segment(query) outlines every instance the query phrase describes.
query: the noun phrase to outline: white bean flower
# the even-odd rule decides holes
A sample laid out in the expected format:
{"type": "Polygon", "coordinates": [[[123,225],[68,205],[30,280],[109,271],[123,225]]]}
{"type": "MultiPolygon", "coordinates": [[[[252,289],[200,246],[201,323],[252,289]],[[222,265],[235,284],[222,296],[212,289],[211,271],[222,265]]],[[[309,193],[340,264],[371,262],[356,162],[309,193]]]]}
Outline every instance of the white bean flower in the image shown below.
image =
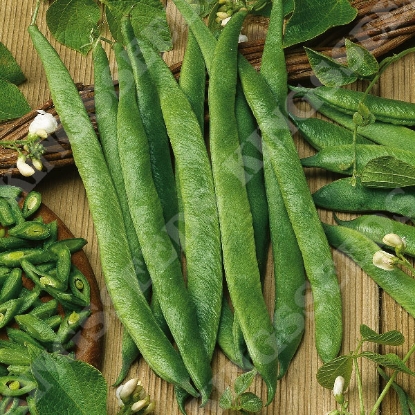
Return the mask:
{"type": "Polygon", "coordinates": [[[56,131],[58,127],[57,121],[53,115],[42,110],[37,110],[38,114],[33,120],[29,126],[29,134],[38,136],[42,138],[46,138],[48,134],[50,134],[56,131]]]}

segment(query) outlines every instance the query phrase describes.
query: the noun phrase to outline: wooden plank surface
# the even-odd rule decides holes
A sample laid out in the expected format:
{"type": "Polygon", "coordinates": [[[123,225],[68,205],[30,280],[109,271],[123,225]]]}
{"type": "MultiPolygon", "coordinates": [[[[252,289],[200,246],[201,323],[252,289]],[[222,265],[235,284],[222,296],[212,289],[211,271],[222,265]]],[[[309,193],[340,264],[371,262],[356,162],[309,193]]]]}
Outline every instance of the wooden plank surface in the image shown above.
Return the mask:
{"type": "MultiPolygon", "coordinates": [[[[108,415],[116,415],[117,408],[113,383],[120,367],[120,347],[121,329],[104,286],[99,259],[98,246],[82,183],[74,166],[61,169],[54,169],[34,186],[42,193],[44,202],[64,221],[74,235],[88,239],[85,251],[95,272],[101,291],[104,306],[105,330],[102,334],[105,338],[103,373],[108,383],[108,415]]],[[[360,269],[338,252],[333,253],[338,270],[344,305],[344,322],[345,334],[342,352],[348,352],[355,348],[356,340],[359,336],[359,325],[363,323],[376,330],[400,329],[407,338],[407,343],[397,351],[402,356],[414,340],[414,321],[370,280],[360,269]]],[[[304,293],[307,305],[304,339],[287,375],[280,381],[274,402],[260,413],[263,414],[284,415],[288,414],[309,415],[325,414],[335,408],[335,402],[330,392],[318,385],[315,376],[321,362],[318,358],[314,346],[312,297],[307,286],[304,293]]],[[[41,65],[33,49],[26,31],[34,4],[34,0],[1,0],[0,5],[0,39],[13,53],[28,79],[21,88],[33,109],[39,107],[49,98],[49,92],[41,65]]],[[[386,72],[382,78],[377,91],[381,95],[415,102],[415,56],[409,55],[386,72]]],[[[189,415],[223,414],[218,404],[220,394],[233,381],[240,371],[226,359],[222,353],[217,351],[213,360],[214,375],[213,382],[215,390],[208,404],[203,409],[195,399],[187,407],[189,415]]],[[[175,415],[180,413],[174,399],[172,387],[159,379],[148,369],[145,363],[141,362],[131,369],[130,375],[139,377],[157,404],[156,415],[175,415]]],[[[77,83],[92,84],[91,56],[84,57],[56,44],[57,49],[77,83]]],[[[167,62],[173,65],[181,60],[186,39],[186,27],[173,6],[168,2],[167,10],[174,41],[174,50],[164,55],[167,62]]],[[[377,397],[380,383],[371,364],[363,363],[362,368],[365,400],[370,407],[377,397]]],[[[307,172],[311,190],[316,190],[331,178],[324,173],[312,170],[307,172]]],[[[400,413],[396,398],[393,394],[385,402],[382,413],[390,415],[400,413]]],[[[349,391],[350,413],[359,414],[357,391],[353,386],[349,391]]],[[[246,28],[250,39],[264,37],[263,26],[255,23],[246,28]]],[[[265,290],[271,313],[272,307],[272,274],[270,266],[265,290]]],[[[402,385],[415,397],[415,388],[411,379],[401,376],[402,385]]],[[[259,378],[251,388],[265,399],[265,387],[259,378]]],[[[300,155],[311,154],[311,149],[303,141],[296,139],[300,155]]],[[[46,34],[44,7],[38,18],[40,29],[46,34]]],[[[332,213],[321,211],[321,218],[332,223],[332,213]]],[[[112,53],[108,49],[112,66],[114,62],[112,53]]],[[[415,359],[411,358],[410,363],[415,368],[415,359]]]]}

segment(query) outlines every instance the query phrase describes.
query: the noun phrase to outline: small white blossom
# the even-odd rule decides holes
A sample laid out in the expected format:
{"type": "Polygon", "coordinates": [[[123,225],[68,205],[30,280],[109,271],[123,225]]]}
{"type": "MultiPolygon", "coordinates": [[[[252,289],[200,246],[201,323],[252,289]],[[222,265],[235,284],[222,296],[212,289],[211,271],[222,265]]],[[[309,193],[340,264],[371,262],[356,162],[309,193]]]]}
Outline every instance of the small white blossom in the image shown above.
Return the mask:
{"type": "Polygon", "coordinates": [[[121,389],[119,393],[119,398],[123,401],[129,398],[134,392],[136,388],[140,383],[138,379],[136,378],[132,378],[125,383],[121,389]]]}
{"type": "Polygon", "coordinates": [[[139,411],[145,407],[146,407],[148,403],[149,402],[145,399],[135,402],[131,407],[131,411],[134,413],[139,411]]]}
{"type": "Polygon", "coordinates": [[[335,397],[343,394],[344,390],[345,379],[341,376],[337,376],[334,383],[333,390],[333,394],[335,397]]]}
{"type": "Polygon", "coordinates": [[[38,110],[38,115],[34,119],[29,126],[29,134],[37,135],[42,138],[46,138],[48,134],[55,132],[57,130],[58,124],[56,120],[53,115],[42,110],[38,110]]]}
{"type": "Polygon", "coordinates": [[[406,243],[405,240],[398,235],[393,233],[389,233],[391,234],[387,234],[384,236],[382,242],[391,247],[398,248],[402,248],[406,247],[406,243]]]}
{"type": "Polygon", "coordinates": [[[372,262],[376,267],[389,271],[394,270],[395,266],[394,265],[396,261],[397,258],[393,255],[385,251],[381,250],[378,250],[373,256],[372,262]]]}
{"type": "Polygon", "coordinates": [[[238,43],[246,42],[248,41],[248,37],[246,35],[240,34],[239,37],[238,43]]]}
{"type": "Polygon", "coordinates": [[[35,172],[35,171],[30,165],[26,163],[26,157],[23,155],[18,156],[18,157],[16,165],[19,171],[23,176],[28,177],[32,176],[35,172]]]}
{"type": "Polygon", "coordinates": [[[228,17],[227,17],[221,20],[221,25],[224,26],[228,23],[231,18],[230,16],[228,17]]]}
{"type": "Polygon", "coordinates": [[[32,158],[32,163],[35,169],[39,171],[41,171],[43,169],[43,165],[40,159],[32,158]]]}

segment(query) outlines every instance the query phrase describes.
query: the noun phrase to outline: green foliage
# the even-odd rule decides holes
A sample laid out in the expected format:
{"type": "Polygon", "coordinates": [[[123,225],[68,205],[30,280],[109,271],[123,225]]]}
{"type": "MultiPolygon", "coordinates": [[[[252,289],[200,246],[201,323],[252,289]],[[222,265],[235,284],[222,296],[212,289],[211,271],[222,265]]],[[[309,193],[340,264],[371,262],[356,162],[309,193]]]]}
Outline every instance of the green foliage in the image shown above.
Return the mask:
{"type": "Polygon", "coordinates": [[[20,67],[11,53],[4,44],[0,42],[0,77],[15,85],[19,85],[24,82],[26,78],[22,71],[20,67]]]}
{"type": "Polygon", "coordinates": [[[49,29],[54,37],[61,43],[83,54],[87,54],[92,46],[92,40],[97,36],[98,28],[98,23],[101,17],[101,12],[99,6],[92,0],[57,0],[50,5],[47,11],[46,19],[49,29]]]}
{"type": "Polygon", "coordinates": [[[409,164],[392,156],[382,156],[384,157],[379,157],[372,160],[367,163],[362,170],[361,175],[361,181],[363,185],[368,187],[389,188],[393,189],[402,187],[415,186],[415,168],[409,164]]]}
{"type": "Polygon", "coordinates": [[[378,73],[379,69],[379,64],[372,54],[366,49],[346,39],[345,41],[346,49],[346,65],[332,58],[323,53],[318,52],[306,47],[305,50],[311,66],[315,75],[323,85],[332,87],[337,86],[341,86],[353,83],[359,79],[370,79],[378,73]]]}
{"type": "Polygon", "coordinates": [[[53,355],[42,351],[33,361],[31,367],[32,372],[38,384],[38,388],[33,398],[35,407],[39,415],[54,415],[58,413],[69,413],[72,415],[101,415],[106,414],[106,406],[107,392],[106,383],[101,373],[92,366],[84,362],[76,360],[64,355],[53,355]]]}
{"type": "Polygon", "coordinates": [[[219,404],[222,409],[239,411],[244,414],[255,413],[261,411],[263,404],[262,400],[258,396],[251,392],[247,391],[247,390],[251,385],[257,373],[255,369],[244,373],[237,377],[234,383],[234,394],[229,386],[226,388],[220,398],[219,404]]]}
{"type": "Polygon", "coordinates": [[[153,46],[157,51],[166,51],[172,49],[172,43],[170,30],[167,23],[165,10],[162,4],[159,0],[101,0],[105,5],[105,12],[108,24],[112,35],[117,42],[122,42],[121,25],[121,17],[130,12],[131,18],[131,22],[135,33],[140,34],[146,38],[153,46]]]}
{"type": "MultiPolygon", "coordinates": [[[[382,354],[371,351],[362,350],[364,343],[374,343],[379,345],[398,346],[403,344],[405,340],[403,334],[396,330],[393,330],[380,334],[363,324],[360,328],[361,339],[358,342],[356,349],[347,355],[340,356],[322,365],[317,373],[317,380],[322,387],[329,389],[333,389],[336,378],[340,376],[344,378],[344,383],[343,392],[348,388],[353,370],[354,369],[356,373],[357,390],[359,391],[360,409],[364,408],[363,398],[361,392],[363,386],[358,365],[359,358],[365,358],[375,363],[378,367],[378,372],[387,382],[384,388],[369,414],[375,414],[380,405],[390,388],[393,388],[397,392],[403,413],[410,415],[414,415],[415,405],[409,398],[405,391],[395,382],[395,378],[398,373],[402,373],[411,376],[415,376],[415,372],[410,369],[406,363],[415,350],[414,344],[403,359],[393,353],[388,353],[382,354]],[[388,377],[379,366],[392,370],[392,376],[388,377]]],[[[341,409],[329,412],[335,414],[342,414],[349,413],[344,411],[348,404],[342,395],[340,400],[336,399],[340,406],[341,404],[341,409]]]]}
{"type": "Polygon", "coordinates": [[[357,16],[357,10],[351,6],[349,0],[322,0],[317,2],[310,0],[295,0],[295,6],[291,17],[287,23],[284,40],[284,46],[287,47],[307,41],[325,32],[332,27],[346,24],[351,22],[357,16]]]}
{"type": "Polygon", "coordinates": [[[0,122],[8,120],[17,118],[22,116],[31,110],[31,109],[26,99],[22,93],[17,86],[11,83],[4,79],[0,78],[0,89],[2,92],[2,97],[0,105],[0,122]]]}

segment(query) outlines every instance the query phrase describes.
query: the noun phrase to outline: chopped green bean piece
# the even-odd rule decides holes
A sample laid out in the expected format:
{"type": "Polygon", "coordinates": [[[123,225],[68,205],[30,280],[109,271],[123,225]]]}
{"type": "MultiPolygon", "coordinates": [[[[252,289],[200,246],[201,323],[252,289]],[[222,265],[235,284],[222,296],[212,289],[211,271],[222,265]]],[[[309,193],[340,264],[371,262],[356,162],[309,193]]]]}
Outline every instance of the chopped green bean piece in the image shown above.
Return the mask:
{"type": "Polygon", "coordinates": [[[40,193],[35,191],[30,191],[32,192],[29,192],[24,201],[22,209],[22,213],[25,218],[27,218],[33,214],[37,211],[41,204],[41,195],[40,193]]]}

